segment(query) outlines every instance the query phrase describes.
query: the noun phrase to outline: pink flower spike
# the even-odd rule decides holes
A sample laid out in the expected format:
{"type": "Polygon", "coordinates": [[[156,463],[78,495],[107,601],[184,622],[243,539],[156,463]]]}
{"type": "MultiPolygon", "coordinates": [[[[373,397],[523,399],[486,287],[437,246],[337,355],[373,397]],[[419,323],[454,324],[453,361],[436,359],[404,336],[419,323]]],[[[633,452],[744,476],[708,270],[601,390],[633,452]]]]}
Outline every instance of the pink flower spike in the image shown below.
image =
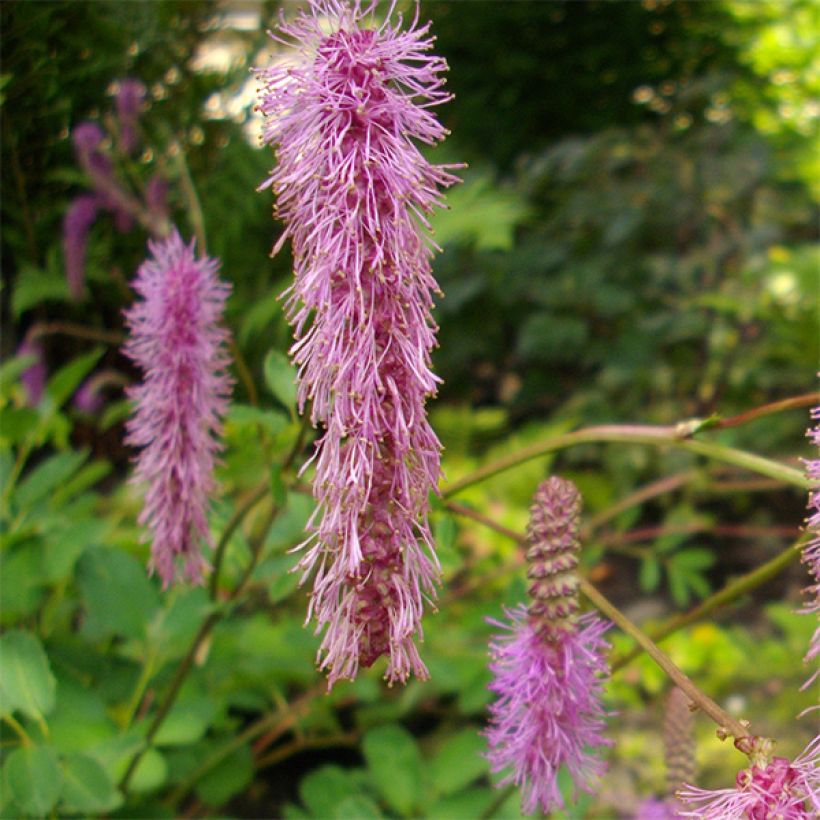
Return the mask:
{"type": "MultiPolygon", "coordinates": [[[[805,460],[807,478],[814,484],[809,494],[809,504],[810,514],[806,525],[812,537],[802,550],[801,560],[806,566],[813,581],[804,592],[811,598],[802,612],[809,614],[817,613],[818,624],[812,638],[810,647],[804,659],[807,664],[820,662],[820,458],[805,460]]],[[[815,425],[806,432],[814,447],[820,448],[820,407],[815,407],[810,414],[815,425]]],[[[813,673],[803,688],[808,687],[816,680],[820,670],[813,673]]]]}
{"type": "Polygon", "coordinates": [[[387,681],[428,676],[413,640],[420,637],[424,601],[433,598],[439,574],[427,518],[429,493],[436,490],[440,475],[440,444],[426,418],[425,402],[436,393],[438,379],[431,371],[430,353],[435,344],[432,293],[438,291],[429,263],[433,252],[426,215],[443,204],[440,189],[457,181],[444,167],[429,164],[416,145],[437,143],[447,133],[429,109],[450,99],[443,89],[445,61],[427,53],[434,43],[426,25],[400,30],[401,18],[390,12],[380,25],[372,16],[376,3],[311,0],[309,8],[289,23],[282,20],[277,41],[294,49],[285,62],[256,72],[262,85],[259,108],[265,116],[264,141],[276,147],[277,166],[263,187],[272,187],[277,196],[277,214],[286,224],[276,250],[291,238],[296,279],[287,292],[286,311],[296,333],[291,355],[299,370],[299,410],[311,404],[311,422],[326,429],[316,447],[314,491],[317,510],[300,567],[304,578],[315,575],[309,613],[324,636],[317,661],[328,671],[329,685],[388,655],[387,681]]]}
{"type": "Polygon", "coordinates": [[[820,735],[793,761],[789,762],[786,758],[775,757],[767,764],[754,764],[737,775],[735,789],[706,790],[688,786],[678,792],[678,798],[692,810],[681,810],[678,816],[701,818],[705,820],[813,820],[820,815],[820,735]]]}
{"type": "Polygon", "coordinates": [[[489,746],[488,757],[493,771],[511,770],[497,785],[514,783],[521,788],[523,809],[525,813],[548,812],[566,805],[558,786],[558,771],[565,764],[577,789],[592,793],[595,781],[605,772],[605,766],[594,751],[612,743],[603,737],[605,712],[601,704],[603,685],[609,674],[605,657],[609,647],[603,636],[610,625],[590,611],[576,620],[574,632],[565,632],[555,643],[545,640],[523,606],[507,612],[510,624],[496,623],[506,631],[496,636],[490,646],[492,661],[489,667],[494,676],[489,688],[499,696],[490,707],[490,725],[486,733],[489,746]]]}
{"type": "Polygon", "coordinates": [[[184,559],[184,576],[191,582],[200,583],[207,564],[199,549],[199,541],[212,544],[207,524],[208,499],[215,486],[213,470],[232,384],[227,372],[230,360],[226,351],[227,331],[218,325],[231,286],[218,280],[218,260],[194,257],[194,242],[185,245],[176,230],[168,238],[148,243],[152,256],[142,264],[132,285],[142,299],[125,312],[130,335],[123,350],[143,371],[144,381],[127,391],[136,408],[127,426],[129,443],[140,448],[134,480],[147,486],[145,504],[138,521],[152,532],[151,571],[157,570],[165,588],[175,580],[175,558],[184,559]]]}

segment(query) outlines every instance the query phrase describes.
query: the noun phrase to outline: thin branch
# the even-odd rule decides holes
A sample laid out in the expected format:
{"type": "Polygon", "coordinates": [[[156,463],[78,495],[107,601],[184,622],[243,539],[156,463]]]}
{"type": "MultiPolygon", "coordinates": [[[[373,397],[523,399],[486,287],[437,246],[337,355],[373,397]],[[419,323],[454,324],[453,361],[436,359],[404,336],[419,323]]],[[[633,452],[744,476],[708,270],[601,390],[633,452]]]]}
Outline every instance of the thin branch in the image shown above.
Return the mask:
{"type": "Polygon", "coordinates": [[[714,422],[710,422],[709,426],[718,429],[736,427],[757,419],[780,412],[796,408],[820,406],[820,392],[814,392],[770,403],[724,419],[717,418],[714,422]]]}
{"type": "Polygon", "coordinates": [[[282,745],[265,755],[258,758],[255,765],[257,770],[273,766],[303,750],[355,745],[358,740],[360,732],[350,731],[318,736],[308,736],[301,738],[297,738],[290,742],[282,745]]]}
{"type": "Polygon", "coordinates": [[[694,703],[718,725],[718,736],[722,739],[730,735],[737,740],[749,736],[748,723],[739,721],[731,716],[713,700],[696,686],[657,646],[649,637],[593,586],[583,576],[580,580],[580,590],[590,600],[594,606],[611,620],[623,631],[631,636],[689,698],[694,703]]]}
{"type": "MultiPolygon", "coordinates": [[[[145,753],[152,745],[153,741],[175,702],[181,687],[201,649],[214,627],[229,612],[230,607],[226,605],[211,612],[202,623],[187,652],[177,668],[171,683],[146,733],[144,744],[133,756],[119,784],[119,788],[125,793],[140,761],[145,753]]],[[[271,510],[264,525],[251,545],[251,559],[239,581],[228,597],[228,604],[237,600],[243,593],[257,564],[268,532],[280,510],[276,505],[271,510]]]]}
{"type": "Polygon", "coordinates": [[[258,502],[262,500],[269,490],[270,485],[267,480],[256,488],[240,508],[236,510],[226,526],[215,549],[213,567],[209,581],[209,595],[212,601],[216,600],[219,584],[219,578],[226,548],[232,537],[244,519],[258,502]]]}
{"type": "Polygon", "coordinates": [[[35,324],[30,331],[31,338],[35,338],[47,335],[63,335],[119,346],[125,342],[125,335],[121,332],[89,327],[75,323],[62,321],[44,322],[35,324]]]}
{"type": "Polygon", "coordinates": [[[810,488],[810,484],[804,474],[800,471],[764,457],[714,442],[694,440],[689,437],[698,429],[694,420],[673,426],[607,425],[591,427],[565,434],[552,437],[497,459],[443,488],[441,497],[448,498],[466,488],[526,462],[564,448],[589,443],[630,443],[657,446],[671,446],[770,477],[805,490],[810,488]]]}
{"type": "Polygon", "coordinates": [[[271,729],[276,729],[279,736],[293,727],[297,720],[307,712],[314,699],[326,689],[323,683],[307,691],[292,704],[287,704],[257,720],[210,755],[179,784],[166,801],[168,805],[175,806],[180,802],[201,777],[221,762],[239,747],[271,729]]]}

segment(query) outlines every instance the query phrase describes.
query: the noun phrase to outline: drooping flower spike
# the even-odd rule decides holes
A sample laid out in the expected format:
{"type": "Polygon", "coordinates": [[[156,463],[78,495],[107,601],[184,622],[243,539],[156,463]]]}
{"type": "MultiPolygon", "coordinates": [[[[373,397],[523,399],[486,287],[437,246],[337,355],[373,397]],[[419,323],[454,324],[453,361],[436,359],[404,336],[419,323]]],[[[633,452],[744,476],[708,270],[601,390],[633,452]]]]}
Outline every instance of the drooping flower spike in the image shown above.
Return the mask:
{"type": "Polygon", "coordinates": [[[508,771],[497,785],[514,783],[521,788],[523,809],[526,813],[549,812],[566,804],[558,786],[559,768],[566,766],[576,789],[590,792],[606,768],[596,752],[611,742],[603,738],[605,712],[601,704],[602,690],[609,673],[605,657],[609,647],[603,636],[610,625],[591,612],[578,616],[578,533],[581,498],[573,483],[554,477],[542,483],[536,492],[528,531],[528,569],[530,606],[522,605],[507,612],[509,623],[491,622],[505,630],[490,643],[492,681],[489,688],[499,696],[490,707],[490,723],[487,733],[490,765],[494,772],[508,771]]]}
{"type": "Polygon", "coordinates": [[[735,789],[706,790],[688,786],[677,793],[685,808],[679,811],[679,817],[693,817],[705,820],[816,820],[820,815],[820,735],[793,761],[780,757],[764,757],[737,775],[735,789]]]}
{"type": "Polygon", "coordinates": [[[445,61],[428,53],[434,40],[416,18],[404,31],[392,5],[382,23],[375,20],[376,3],[311,0],[308,10],[281,25],[275,40],[290,49],[286,61],[256,72],[262,84],[259,108],[265,116],[264,141],[276,147],[277,166],[262,188],[271,187],[277,195],[276,213],[286,225],[275,251],[291,238],[296,279],[287,292],[286,310],[296,338],[290,354],[298,367],[300,412],[311,403],[311,421],[325,430],[316,447],[314,491],[317,507],[301,568],[303,579],[315,574],[309,612],[325,635],[319,652],[319,665],[328,670],[329,682],[355,677],[358,669],[388,655],[386,677],[390,682],[428,675],[413,639],[422,637],[421,620],[424,601],[433,597],[439,573],[427,520],[429,492],[436,490],[440,475],[440,444],[426,418],[425,402],[436,393],[438,379],[430,370],[430,352],[436,344],[432,294],[438,290],[429,265],[434,246],[428,234],[427,214],[442,204],[440,189],[457,181],[445,167],[431,165],[418,150],[417,143],[435,144],[447,133],[429,109],[450,99],[443,89],[445,61]]]}
{"type": "MultiPolygon", "coordinates": [[[[805,663],[817,666],[820,662],[820,457],[806,461],[806,474],[814,486],[809,495],[809,506],[810,512],[807,524],[807,528],[811,534],[811,538],[802,551],[801,560],[806,566],[813,581],[805,591],[810,598],[804,610],[808,614],[817,614],[818,624],[813,635],[809,649],[805,657],[805,663]]],[[[820,449],[820,406],[811,410],[814,426],[807,431],[807,435],[815,447],[820,449]]],[[[804,686],[810,686],[817,678],[820,671],[816,670],[804,686]]]]}
{"type": "Polygon", "coordinates": [[[151,570],[156,570],[166,587],[176,579],[178,558],[184,563],[184,577],[198,584],[208,563],[201,553],[200,543],[211,543],[207,522],[208,499],[214,488],[213,468],[232,385],[227,370],[230,360],[226,351],[227,332],[218,324],[231,286],[218,279],[219,261],[205,257],[195,258],[193,241],[187,246],[175,230],[168,238],[147,243],[152,256],[142,264],[132,285],[142,299],[125,312],[130,335],[123,350],[143,371],[144,381],[127,391],[136,409],[127,426],[129,444],[141,448],[133,480],[146,486],[145,505],[138,521],[151,531],[151,570]]]}

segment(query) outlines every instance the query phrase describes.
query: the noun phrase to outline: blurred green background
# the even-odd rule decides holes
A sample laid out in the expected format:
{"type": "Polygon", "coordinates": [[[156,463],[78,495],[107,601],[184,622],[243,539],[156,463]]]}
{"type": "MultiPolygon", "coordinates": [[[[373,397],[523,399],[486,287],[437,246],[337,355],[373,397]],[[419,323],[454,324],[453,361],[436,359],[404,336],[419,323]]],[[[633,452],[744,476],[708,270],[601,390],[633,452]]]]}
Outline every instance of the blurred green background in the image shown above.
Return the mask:
{"type": "MultiPolygon", "coordinates": [[[[274,160],[258,147],[250,67],[268,59],[276,2],[12,2],[0,4],[2,28],[2,365],[0,393],[0,473],[2,477],[2,791],[0,815],[517,818],[518,795],[493,791],[480,737],[488,701],[485,620],[524,598],[524,580],[515,543],[434,503],[433,521],[445,578],[437,612],[427,615],[423,651],[432,680],[387,689],[379,665],[327,695],[313,662],[318,640],[302,624],[307,596],[289,570],[312,504],[280,468],[299,435],[284,356],[291,335],[277,298],[291,276],[288,252],[268,258],[281,227],[271,220],[271,194],[255,192],[274,160]],[[145,232],[119,233],[105,214],[90,230],[85,298],[70,299],[61,244],[64,212],[89,183],[74,162],[69,131],[87,118],[110,128],[117,79],[138,77],[148,89],[139,154],[117,167],[137,192],[154,172],[169,180],[174,222],[189,236],[193,201],[201,204],[208,247],[234,288],[226,316],[235,340],[237,382],[211,523],[217,539],[262,481],[271,489],[230,537],[220,588],[162,591],[144,570],[147,551],[135,522],[141,494],[129,484],[122,385],[137,377],[119,350],[130,280],[145,254],[145,232]],[[40,342],[49,380],[33,407],[20,378],[33,359],[14,356],[26,335],[40,342]],[[182,687],[124,791],[118,786],[178,679],[182,687]],[[103,373],[102,405],[89,414],[75,405],[76,390],[103,373]],[[260,558],[241,596],[230,597],[255,548],[260,558]],[[266,529],[274,504],[283,510],[266,529]]],[[[449,480],[527,443],[586,425],[612,423],[672,424],[691,417],[727,416],[817,388],[820,6],[810,0],[595,2],[435,2],[420,4],[449,63],[454,100],[439,112],[452,135],[431,160],[470,163],[434,224],[443,252],[434,263],[443,291],[435,365],[445,382],[431,410],[449,480]]],[[[533,489],[552,470],[575,480],[585,496],[588,576],[636,621],[651,626],[697,602],[793,543],[805,516],[805,493],[682,453],[622,445],[583,445],[539,459],[461,493],[456,501],[521,532],[533,489]],[[619,501],[668,477],[640,503],[619,501]]],[[[814,620],[797,614],[806,574],[797,563],[709,620],[676,633],[662,645],[707,692],[794,756],[816,732],[816,721],[794,717],[817,700],[816,691],[798,692],[814,620]]],[[[618,671],[610,688],[610,774],[567,817],[632,817],[641,798],[663,793],[662,700],[669,684],[647,658],[618,671]]],[[[798,408],[719,432],[718,441],[792,463],[807,455],[808,410],[798,408]]],[[[696,723],[701,786],[730,786],[742,761],[701,717],[696,723]]],[[[613,633],[616,651],[630,649],[630,640],[613,633]]]]}

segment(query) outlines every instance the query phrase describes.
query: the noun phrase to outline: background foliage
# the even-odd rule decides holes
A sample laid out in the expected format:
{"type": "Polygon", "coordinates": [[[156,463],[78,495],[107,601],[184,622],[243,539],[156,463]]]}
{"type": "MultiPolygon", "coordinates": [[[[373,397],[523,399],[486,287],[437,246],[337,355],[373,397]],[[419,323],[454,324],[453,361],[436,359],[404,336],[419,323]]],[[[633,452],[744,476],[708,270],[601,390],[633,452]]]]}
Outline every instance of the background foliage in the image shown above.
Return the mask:
{"type": "MultiPolygon", "coordinates": [[[[435,502],[435,532],[445,578],[438,613],[427,617],[424,653],[432,681],[387,690],[376,668],[327,695],[313,664],[317,641],[302,625],[306,596],[289,570],[312,504],[285,459],[302,445],[285,354],[290,336],[277,298],[290,276],[287,255],[267,258],[279,228],[270,221],[270,197],[254,193],[273,159],[247,138],[250,109],[233,103],[264,43],[276,4],[27,2],[2,3],[3,321],[0,421],[3,762],[0,814],[21,815],[376,817],[518,817],[517,795],[492,790],[480,735],[487,701],[486,618],[521,600],[525,591],[516,544],[435,502]],[[144,233],[120,234],[105,216],[91,230],[85,299],[69,300],[61,247],[61,219],[86,182],[72,159],[69,130],[84,119],[109,122],[114,80],[138,76],[150,90],[141,155],[122,168],[138,191],[155,170],[171,180],[173,215],[184,234],[192,233],[190,177],[203,211],[209,253],[219,256],[234,290],[227,319],[235,338],[237,384],[212,524],[216,539],[228,532],[223,569],[216,588],[162,591],[145,573],[146,548],[135,525],[140,491],[127,483],[122,383],[136,377],[118,350],[129,281],[145,253],[144,233]],[[41,340],[49,375],[44,397],[32,407],[20,378],[33,359],[14,356],[26,333],[41,340]],[[74,398],[87,376],[115,371],[99,413],[78,410],[74,398]],[[218,51],[231,58],[216,68],[204,58],[218,51]],[[247,517],[234,529],[236,514],[253,501],[247,517]]],[[[422,3],[449,63],[455,100],[441,113],[453,136],[435,159],[469,160],[470,167],[437,220],[440,341],[435,364],[446,383],[432,409],[450,481],[519,446],[585,425],[620,422],[670,424],[693,416],[730,415],[811,389],[817,365],[817,172],[818,9],[812,2],[438,2],[422,3]]],[[[552,470],[576,480],[586,499],[586,573],[637,621],[652,626],[775,555],[798,535],[806,499],[801,492],[676,451],[591,443],[541,458],[459,494],[457,502],[521,532],[534,486],[552,470]],[[621,501],[663,477],[670,480],[639,503],[621,501]]],[[[674,634],[663,647],[707,692],[794,754],[804,746],[812,727],[793,719],[814,693],[797,694],[812,619],[794,614],[806,576],[795,565],[710,620],[674,634]]],[[[659,720],[666,681],[648,659],[641,657],[616,674],[609,694],[615,743],[605,784],[567,816],[630,816],[641,797],[664,790],[659,720]]],[[[807,414],[798,409],[719,432],[718,441],[798,463],[807,414]]],[[[698,721],[702,785],[729,785],[740,761],[698,721]]],[[[616,634],[616,655],[632,645],[616,634]]]]}

